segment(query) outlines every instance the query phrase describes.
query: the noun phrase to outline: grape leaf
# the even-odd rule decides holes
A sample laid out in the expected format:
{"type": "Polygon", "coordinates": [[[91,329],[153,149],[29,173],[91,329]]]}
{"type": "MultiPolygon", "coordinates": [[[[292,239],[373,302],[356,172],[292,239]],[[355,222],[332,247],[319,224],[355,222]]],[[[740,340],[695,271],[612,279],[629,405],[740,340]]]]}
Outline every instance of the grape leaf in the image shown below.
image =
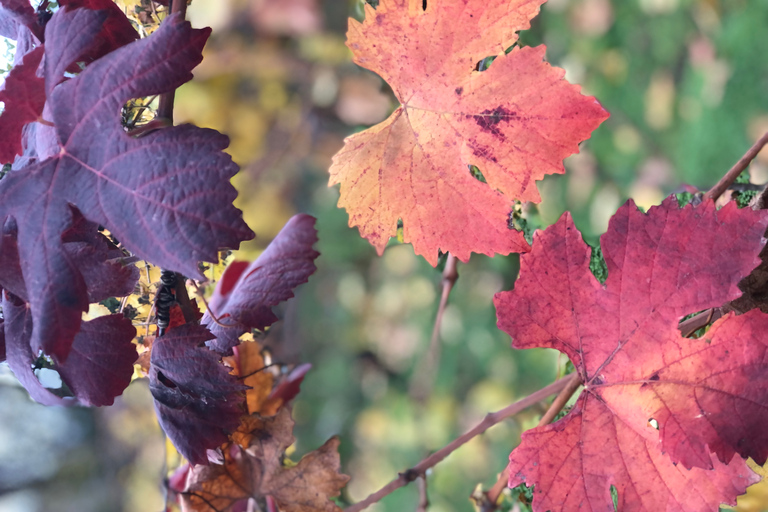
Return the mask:
{"type": "Polygon", "coordinates": [[[55,362],[53,367],[59,374],[62,380],[73,393],[76,400],[55,395],[41,384],[35,375],[32,366],[37,357],[33,352],[29,342],[32,331],[32,316],[26,304],[18,298],[8,296],[8,292],[3,292],[4,331],[7,344],[6,351],[8,365],[22,384],[36,401],[46,405],[72,405],[76,403],[96,406],[111,405],[130,383],[137,354],[132,341],[137,332],[129,320],[122,315],[103,316],[84,323],[73,341],[71,355],[64,363],[55,362]]]}
{"type": "Polygon", "coordinates": [[[52,92],[53,87],[63,80],[65,71],[79,72],[78,61],[87,63],[139,38],[126,16],[111,0],[72,0],[61,3],[63,8],[45,26],[46,39],[53,41],[47,50],[41,45],[25,55],[22,62],[12,70],[0,95],[0,100],[7,106],[0,117],[0,162],[11,162],[15,155],[22,155],[22,128],[28,123],[38,120],[42,114],[46,96],[52,92]],[[37,76],[36,72],[44,52],[46,53],[45,66],[45,76],[37,76]],[[80,27],[78,31],[70,30],[72,26],[80,27]]]}
{"type": "Polygon", "coordinates": [[[217,447],[226,442],[228,434],[236,429],[244,412],[243,393],[246,388],[221,364],[219,356],[203,345],[214,336],[206,328],[197,324],[186,324],[169,330],[164,336],[156,338],[152,346],[149,375],[150,389],[155,401],[155,407],[159,421],[163,429],[182,455],[194,464],[207,464],[206,451],[217,447]]]}
{"type": "MultiPolygon", "coordinates": [[[[86,220],[75,207],[70,208],[73,220],[72,226],[62,234],[63,249],[67,256],[81,268],[86,285],[89,302],[98,302],[114,296],[126,296],[132,292],[139,276],[139,269],[131,264],[133,259],[127,257],[105,236],[98,231],[98,226],[86,220]]],[[[23,280],[16,237],[17,228],[13,219],[9,219],[4,226],[0,243],[0,266],[5,270],[0,276],[0,285],[26,301],[26,286],[23,280]]]]}
{"type": "MultiPolygon", "coordinates": [[[[89,220],[104,226],[138,257],[190,276],[198,273],[198,260],[217,260],[219,247],[237,247],[239,242],[254,236],[231,203],[237,193],[228,181],[237,171],[237,167],[223,151],[229,139],[216,132],[187,125],[164,128],[135,139],[127,135],[120,124],[119,111],[127,100],[174,89],[191,78],[191,71],[201,60],[201,51],[210,30],[195,30],[178,17],[172,16],[150,37],[125,46],[96,61],[77,76],[53,88],[47,99],[60,151],[45,160],[8,174],[0,183],[1,218],[13,217],[17,224],[20,261],[33,316],[32,349],[40,349],[62,362],[68,356],[71,342],[80,326],[80,313],[88,308],[87,286],[79,266],[62,251],[61,234],[73,224],[69,204],[73,204],[89,220]]],[[[50,37],[45,51],[56,47],[59,42],[50,37]]],[[[80,28],[70,25],[70,31],[80,28]]]]}
{"type": "Polygon", "coordinates": [[[0,162],[11,162],[17,154],[22,154],[22,130],[26,124],[38,120],[42,112],[45,101],[45,95],[44,80],[35,74],[43,56],[44,48],[40,46],[25,55],[22,62],[11,70],[0,93],[0,100],[5,104],[5,108],[0,116],[0,162]]]}
{"type": "Polygon", "coordinates": [[[271,308],[293,296],[293,288],[305,282],[316,269],[314,261],[320,254],[311,247],[317,240],[314,217],[304,214],[292,217],[260,256],[249,265],[244,262],[234,262],[227,267],[209,302],[209,310],[216,315],[219,323],[214,322],[210,312],[206,312],[202,320],[217,337],[211,344],[212,349],[227,354],[238,341],[239,336],[251,329],[262,330],[278,320],[271,308]]]}
{"type": "Polygon", "coordinates": [[[189,470],[185,491],[182,495],[182,512],[231,512],[235,505],[249,498],[272,496],[282,512],[337,512],[341,509],[328,498],[338,495],[349,478],[339,472],[338,438],[332,438],[318,449],[305,455],[295,466],[283,467],[283,453],[294,441],[292,433],[294,424],[289,408],[282,408],[276,416],[269,418],[261,418],[255,415],[245,417],[232,442],[223,447],[224,465],[196,466],[189,470]]]}
{"type": "Polygon", "coordinates": [[[429,0],[424,11],[422,0],[381,0],[375,10],[366,3],[364,23],[350,20],[347,38],[356,63],[379,74],[393,89],[401,104],[386,121],[348,138],[330,168],[330,185],[341,184],[339,206],[347,209],[351,224],[382,253],[390,237],[396,234],[398,219],[403,219],[403,241],[412,243],[415,251],[436,266],[440,249],[466,262],[472,252],[488,254],[528,251],[523,234],[507,228],[513,200],[540,201],[535,182],[548,174],[564,172],[562,159],[578,151],[578,146],[608,115],[594,98],[581,96],[579,87],[563,81],[564,71],[543,62],[545,47],[514,49],[507,55],[504,50],[517,41],[517,31],[527,29],[543,0],[429,0]],[[477,63],[489,55],[497,56],[489,69],[476,72],[477,63]],[[469,169],[478,167],[486,183],[473,177],[469,169]]]}
{"type": "Polygon", "coordinates": [[[17,33],[17,28],[19,25],[27,27],[41,43],[44,39],[44,17],[37,14],[28,0],[0,0],[0,33],[3,37],[14,38],[17,33]]]}
{"type": "Polygon", "coordinates": [[[758,263],[768,214],[738,209],[732,202],[718,211],[710,200],[697,207],[678,208],[675,198],[670,198],[644,215],[629,201],[614,216],[600,241],[609,274],[603,287],[589,271],[590,253],[567,212],[555,225],[535,235],[532,253],[521,257],[521,270],[514,291],[497,293],[495,300],[500,328],[512,335],[514,348],[552,347],[568,355],[586,386],[576,407],[558,423],[524,433],[521,444],[510,456],[510,485],[535,484],[535,510],[564,510],[563,502],[587,500],[593,510],[612,510],[609,486],[618,488],[621,510],[710,509],[721,502],[735,503],[735,499],[754,479],[737,454],[765,463],[768,447],[764,426],[768,418],[768,347],[763,335],[768,326],[768,316],[758,313],[724,317],[701,339],[683,339],[677,327],[682,315],[722,304],[738,296],[738,280],[758,263]]]}

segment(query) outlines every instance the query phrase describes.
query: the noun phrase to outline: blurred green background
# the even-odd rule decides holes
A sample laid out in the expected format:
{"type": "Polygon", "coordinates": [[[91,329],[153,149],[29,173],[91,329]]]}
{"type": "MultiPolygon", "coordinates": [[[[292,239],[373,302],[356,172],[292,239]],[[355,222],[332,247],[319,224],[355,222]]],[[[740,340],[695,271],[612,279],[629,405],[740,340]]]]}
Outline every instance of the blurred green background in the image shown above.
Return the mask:
{"type": "MultiPolygon", "coordinates": [[[[194,81],[177,91],[176,119],[220,130],[231,137],[230,153],[244,170],[234,181],[241,193],[238,203],[257,236],[237,257],[252,259],[266,246],[292,214],[305,211],[319,218],[318,271],[278,313],[282,319],[263,340],[278,362],[314,364],[295,403],[297,457],[321,445],[330,435],[340,435],[343,470],[353,478],[342,497],[346,503],[359,500],[481,420],[486,415],[547,384],[564,371],[565,359],[545,350],[513,351],[508,336],[496,330],[492,294],[512,287],[518,266],[517,256],[473,256],[460,270],[441,328],[439,367],[425,399],[416,392],[441,290],[441,273],[394,240],[381,258],[348,222],[347,212],[337,209],[338,188],[327,188],[327,168],[345,136],[382,120],[397,106],[390,90],[377,76],[354,65],[343,42],[348,16],[362,17],[362,0],[193,0],[188,16],[196,26],[213,26],[213,34],[194,81]]],[[[645,208],[686,184],[707,190],[768,127],[768,0],[550,0],[520,39],[522,45],[546,44],[548,60],[600,101],[612,115],[566,164],[567,175],[549,177],[539,183],[543,203],[523,208],[533,226],[545,227],[569,209],[588,242],[595,243],[615,209],[629,197],[645,208]]],[[[75,511],[163,511],[162,478],[174,461],[155,422],[146,382],[136,380],[114,407],[100,410],[51,409],[31,404],[5,368],[0,367],[0,502],[0,512],[75,511]],[[37,442],[19,442],[32,431],[37,442]]],[[[523,430],[534,426],[546,403],[501,424],[454,453],[428,476],[431,512],[471,511],[469,496],[477,484],[492,485],[523,430]]],[[[395,492],[369,511],[396,512],[416,509],[417,489],[413,485],[395,492]]],[[[750,168],[752,183],[768,183],[768,151],[764,151],[750,168]]],[[[768,493],[759,490],[739,504],[743,511],[768,510],[768,493]]],[[[147,0],[121,1],[132,14],[148,6],[147,0]]]]}

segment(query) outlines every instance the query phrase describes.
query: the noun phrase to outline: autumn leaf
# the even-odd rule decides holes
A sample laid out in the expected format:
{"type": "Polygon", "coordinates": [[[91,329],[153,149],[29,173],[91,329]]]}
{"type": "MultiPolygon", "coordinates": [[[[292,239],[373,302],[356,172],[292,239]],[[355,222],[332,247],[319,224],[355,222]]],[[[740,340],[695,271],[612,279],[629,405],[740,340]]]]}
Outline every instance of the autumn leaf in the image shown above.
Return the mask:
{"type": "Polygon", "coordinates": [[[0,117],[0,162],[11,162],[17,154],[22,154],[22,130],[26,124],[37,120],[42,113],[45,100],[44,80],[35,75],[43,56],[44,48],[39,47],[25,55],[22,62],[11,70],[0,93],[0,100],[4,103],[5,107],[0,117]]]}
{"type": "Polygon", "coordinates": [[[732,503],[756,478],[738,455],[764,462],[768,451],[768,439],[764,427],[768,418],[768,349],[764,334],[768,328],[768,317],[758,312],[721,318],[702,339],[683,339],[676,326],[683,315],[719,305],[739,296],[738,281],[758,264],[768,214],[738,209],[733,201],[718,211],[711,201],[680,209],[673,197],[644,214],[630,201],[617,211],[600,241],[609,274],[604,287],[589,272],[590,253],[567,212],[554,226],[535,234],[532,252],[522,257],[520,276],[513,291],[495,295],[499,327],[512,335],[514,348],[548,347],[568,354],[585,387],[574,409],[559,422],[524,433],[519,447],[510,456],[510,485],[535,485],[534,510],[569,510],[571,505],[588,502],[591,510],[613,510],[610,487],[618,489],[620,510],[713,510],[722,502],[732,503]]]}
{"type": "Polygon", "coordinates": [[[341,509],[328,498],[337,496],[350,478],[339,472],[338,438],[332,438],[320,448],[307,454],[295,465],[283,466],[284,451],[295,441],[292,432],[294,424],[289,408],[282,408],[276,416],[269,418],[254,416],[246,417],[230,443],[223,447],[225,458],[223,465],[195,466],[188,473],[186,489],[182,494],[182,512],[225,512],[233,510],[233,506],[250,498],[263,498],[270,495],[276,502],[281,512],[336,512],[341,509]]]}
{"type": "MultiPolygon", "coordinates": [[[[178,17],[172,17],[151,37],[126,45],[95,61],[75,77],[53,87],[46,100],[59,149],[43,160],[7,174],[0,183],[1,218],[13,218],[17,226],[19,258],[33,317],[32,347],[64,362],[80,325],[80,316],[89,306],[83,270],[62,251],[61,234],[72,225],[71,204],[89,220],[105,227],[137,256],[188,276],[198,273],[198,260],[216,261],[219,247],[235,247],[253,235],[231,203],[237,193],[228,181],[239,169],[223,151],[229,139],[216,132],[187,125],[164,128],[135,139],[126,134],[120,122],[119,111],[127,100],[172,90],[191,78],[191,71],[201,60],[201,51],[210,30],[195,30],[178,17]],[[93,131],[100,133],[99,143],[94,145],[93,131]],[[171,250],[167,240],[175,241],[171,250]]],[[[61,43],[73,40],[66,35],[81,28],[70,24],[59,40],[48,37],[45,60],[63,55],[57,50],[61,43]]],[[[96,19],[101,11],[79,10],[59,10],[46,27],[53,31],[69,13],[96,19]]],[[[57,73],[72,63],[55,68],[57,73]]]]}
{"type": "Polygon", "coordinates": [[[73,342],[70,357],[64,362],[54,362],[53,367],[74,395],[74,399],[56,395],[42,385],[33,371],[33,363],[39,356],[31,350],[29,341],[32,333],[32,317],[26,304],[19,299],[11,296],[5,290],[2,301],[2,310],[5,318],[3,328],[6,344],[5,356],[11,369],[33,399],[45,405],[73,405],[77,403],[89,406],[111,405],[130,383],[137,354],[132,341],[137,331],[123,315],[108,315],[83,323],[73,342]]]}
{"type": "Polygon", "coordinates": [[[234,355],[222,359],[234,369],[234,373],[241,381],[245,385],[249,387],[245,394],[248,414],[261,413],[261,409],[272,391],[274,379],[272,374],[265,367],[264,359],[261,354],[261,345],[254,341],[245,341],[233,348],[234,355]]]}
{"type": "Polygon", "coordinates": [[[155,407],[160,424],[179,452],[193,464],[206,464],[208,460],[206,452],[226,442],[228,435],[236,429],[243,413],[243,393],[247,388],[238,381],[220,361],[220,356],[206,347],[204,343],[214,337],[205,327],[195,324],[186,324],[172,329],[164,335],[155,339],[152,345],[149,374],[150,390],[155,401],[155,407]]]}
{"type": "Polygon", "coordinates": [[[339,206],[347,209],[351,224],[382,253],[390,237],[395,235],[399,218],[403,223],[403,241],[412,243],[415,251],[436,266],[439,251],[449,252],[465,262],[475,252],[487,254],[528,251],[523,234],[507,228],[512,201],[540,201],[535,182],[548,174],[564,172],[562,159],[578,151],[578,146],[608,115],[596,100],[579,94],[580,88],[563,80],[564,71],[543,62],[545,47],[507,49],[517,41],[517,32],[526,29],[544,0],[429,0],[424,11],[422,0],[382,0],[375,10],[366,3],[364,23],[350,20],[347,43],[357,64],[376,72],[391,86],[401,104],[386,121],[348,138],[330,167],[330,184],[341,184],[339,206]],[[490,55],[497,58],[484,72],[476,71],[477,63],[490,55]],[[486,183],[472,176],[470,165],[479,168],[486,183]]]}
{"type": "Polygon", "coordinates": [[[305,283],[316,269],[314,261],[320,254],[311,247],[318,241],[314,218],[304,213],[292,217],[260,256],[250,264],[236,261],[229,265],[219,281],[209,303],[209,309],[202,318],[202,324],[207,325],[217,338],[210,345],[213,349],[223,354],[229,353],[238,342],[239,336],[251,329],[263,330],[278,320],[271,308],[294,296],[293,289],[300,284],[305,283]],[[211,313],[215,315],[218,321],[214,322],[211,313]]]}

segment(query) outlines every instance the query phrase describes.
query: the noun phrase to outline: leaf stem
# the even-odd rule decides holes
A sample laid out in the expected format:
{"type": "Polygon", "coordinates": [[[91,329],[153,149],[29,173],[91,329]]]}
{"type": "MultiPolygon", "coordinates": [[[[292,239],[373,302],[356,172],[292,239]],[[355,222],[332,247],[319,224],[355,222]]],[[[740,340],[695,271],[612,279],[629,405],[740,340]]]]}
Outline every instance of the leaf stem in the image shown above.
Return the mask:
{"type": "Polygon", "coordinates": [[[489,413],[480,423],[439,450],[424,459],[416,465],[400,474],[389,483],[363,500],[346,508],[343,512],[358,512],[379,501],[387,495],[424,475],[427,470],[440,462],[457,449],[475,437],[483,433],[491,427],[507,418],[516,414],[553,394],[560,392],[570,384],[574,379],[578,380],[578,374],[571,374],[494,413],[489,413]]]}
{"type": "Polygon", "coordinates": [[[425,401],[431,393],[436,371],[440,357],[440,347],[439,338],[443,315],[451,292],[459,277],[457,267],[458,261],[456,257],[449,252],[442,275],[442,292],[432,332],[429,346],[415,371],[411,388],[411,395],[419,402],[425,401]]]}
{"type": "MultiPolygon", "coordinates": [[[[575,372],[565,377],[561,380],[568,380],[565,387],[563,388],[538,423],[539,427],[549,424],[564,407],[576,391],[582,384],[577,372],[575,372]]],[[[509,480],[509,468],[506,466],[493,486],[485,495],[485,499],[482,504],[481,512],[493,512],[497,510],[498,506],[498,499],[505,488],[507,488],[509,480]]]]}
{"type": "Polygon", "coordinates": [[[705,195],[705,199],[717,200],[746,168],[768,142],[768,132],[762,135],[755,143],[739,160],[720,180],[717,184],[710,189],[705,195]]]}

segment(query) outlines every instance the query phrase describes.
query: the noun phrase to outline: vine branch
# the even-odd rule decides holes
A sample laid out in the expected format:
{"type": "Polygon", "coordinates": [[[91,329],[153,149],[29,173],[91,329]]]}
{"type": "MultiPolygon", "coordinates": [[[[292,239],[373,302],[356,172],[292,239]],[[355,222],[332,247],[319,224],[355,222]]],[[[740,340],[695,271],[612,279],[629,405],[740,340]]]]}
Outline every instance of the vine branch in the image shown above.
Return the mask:
{"type": "MultiPolygon", "coordinates": [[[[537,426],[541,427],[550,423],[560,412],[573,395],[582,384],[576,371],[560,380],[568,381],[540,420],[537,426]]],[[[490,490],[486,492],[481,504],[481,512],[495,512],[498,508],[498,501],[499,497],[505,488],[507,488],[509,480],[509,469],[508,466],[501,472],[496,482],[490,490]]]]}
{"type": "Polygon", "coordinates": [[[358,512],[377,502],[394,491],[425,475],[427,470],[440,462],[457,449],[495,425],[507,418],[512,416],[555,393],[559,393],[571,384],[573,380],[578,380],[578,376],[575,372],[537,391],[499,411],[487,414],[480,423],[439,450],[427,457],[411,468],[401,473],[389,483],[363,500],[346,508],[343,512],[358,512]]]}
{"type": "Polygon", "coordinates": [[[705,199],[717,200],[733,183],[768,142],[768,132],[762,135],[755,143],[739,160],[720,180],[717,184],[710,189],[705,195],[705,199]]]}

